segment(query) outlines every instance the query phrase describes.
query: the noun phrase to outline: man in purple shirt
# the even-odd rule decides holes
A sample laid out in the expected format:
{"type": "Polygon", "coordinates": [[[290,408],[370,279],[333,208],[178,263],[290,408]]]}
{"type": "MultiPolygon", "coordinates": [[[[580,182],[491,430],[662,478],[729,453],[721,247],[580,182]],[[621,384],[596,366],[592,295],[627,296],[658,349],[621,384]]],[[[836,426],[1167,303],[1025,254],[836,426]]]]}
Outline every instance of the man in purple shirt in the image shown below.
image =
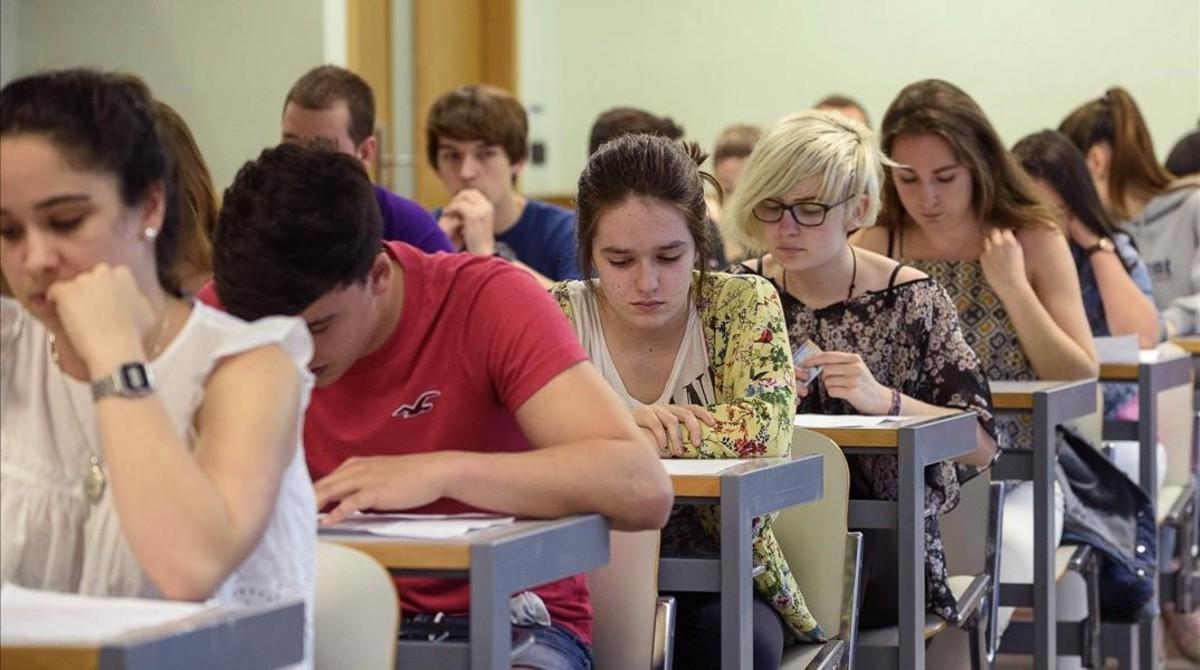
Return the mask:
{"type": "MultiPolygon", "coordinates": [[[[321,145],[356,157],[370,170],[379,149],[374,133],[374,102],[372,90],[364,80],[353,72],[337,66],[325,65],[311,70],[299,79],[288,93],[282,117],[282,141],[321,145]]],[[[417,204],[376,185],[374,191],[383,222],[383,239],[401,241],[430,253],[440,251],[453,252],[454,248],[428,212],[417,204]]]]}

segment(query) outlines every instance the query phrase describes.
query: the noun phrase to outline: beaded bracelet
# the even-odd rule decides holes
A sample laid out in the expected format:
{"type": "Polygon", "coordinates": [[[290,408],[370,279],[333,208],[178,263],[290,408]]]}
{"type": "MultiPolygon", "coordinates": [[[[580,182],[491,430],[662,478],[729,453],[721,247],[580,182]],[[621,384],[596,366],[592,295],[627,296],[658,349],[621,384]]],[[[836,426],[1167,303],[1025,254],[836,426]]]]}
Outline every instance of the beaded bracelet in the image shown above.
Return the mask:
{"type": "Polygon", "coordinates": [[[891,403],[888,411],[888,415],[893,416],[899,415],[901,406],[901,394],[898,389],[892,388],[892,394],[891,403]]]}

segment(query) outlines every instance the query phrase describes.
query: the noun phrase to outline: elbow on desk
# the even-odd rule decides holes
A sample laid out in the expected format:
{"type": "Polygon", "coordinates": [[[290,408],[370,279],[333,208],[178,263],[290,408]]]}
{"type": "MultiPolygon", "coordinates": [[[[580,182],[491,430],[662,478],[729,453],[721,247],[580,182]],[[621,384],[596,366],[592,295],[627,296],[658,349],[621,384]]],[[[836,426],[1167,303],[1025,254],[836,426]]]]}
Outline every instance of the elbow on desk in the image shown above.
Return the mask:
{"type": "Polygon", "coordinates": [[[668,521],[674,500],[674,493],[670,479],[662,467],[648,469],[634,484],[630,495],[624,500],[616,502],[620,509],[615,509],[608,515],[613,529],[625,531],[656,530],[663,528],[668,521]]]}
{"type": "Polygon", "coordinates": [[[157,567],[147,565],[142,567],[161,595],[167,600],[203,602],[213,595],[231,571],[222,569],[215,561],[196,558],[179,563],[165,564],[157,567]]]}

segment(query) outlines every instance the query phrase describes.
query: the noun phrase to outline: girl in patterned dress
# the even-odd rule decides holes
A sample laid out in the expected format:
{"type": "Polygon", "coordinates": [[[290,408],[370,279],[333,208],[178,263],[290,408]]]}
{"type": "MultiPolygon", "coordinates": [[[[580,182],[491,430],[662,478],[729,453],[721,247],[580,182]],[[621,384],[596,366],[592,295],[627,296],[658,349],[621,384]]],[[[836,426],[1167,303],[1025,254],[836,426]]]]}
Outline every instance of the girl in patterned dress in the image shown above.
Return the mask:
{"type": "MultiPolygon", "coordinates": [[[[924,80],[905,87],[887,110],[882,125],[882,149],[895,164],[884,184],[880,226],[863,231],[855,240],[859,247],[886,254],[925,271],[946,289],[957,308],[964,336],[976,353],[989,380],[1073,380],[1097,377],[1098,365],[1067,240],[1028,177],[1012,157],[979,106],[964,91],[942,80],[924,80]]],[[[1029,582],[1032,577],[1032,485],[1024,482],[1009,493],[1004,516],[1002,578],[1006,582],[1029,582]]],[[[1002,416],[996,421],[1000,448],[1031,447],[1029,417],[1002,416]]],[[[1061,534],[1063,501],[1056,495],[1055,534],[1061,534]]],[[[1001,621],[1004,625],[1011,610],[1001,609],[1001,621]]]]}
{"type": "MultiPolygon", "coordinates": [[[[790,452],[795,399],[789,348],[779,298],[769,283],[757,277],[713,273],[706,270],[715,242],[708,230],[699,149],[651,135],[625,135],[607,143],[591,156],[579,180],[578,205],[579,261],[584,276],[596,278],[559,283],[551,289],[595,365],[624,400],[638,424],[663,458],[747,458],[787,456],[790,452]]],[[[753,561],[765,569],[754,579],[753,650],[754,668],[778,668],[786,640],[819,641],[826,636],[809,611],[772,531],[773,514],[753,520],[753,561]]],[[[680,593],[676,640],[677,668],[720,667],[720,595],[680,593]]],[[[718,535],[716,508],[678,506],[663,534],[663,554],[696,554],[716,551],[718,535]]]]}
{"type": "MultiPolygon", "coordinates": [[[[956,311],[943,289],[923,273],[878,254],[852,248],[846,239],[852,231],[872,224],[879,209],[883,160],[871,131],[857,121],[829,112],[807,111],[784,118],[760,140],[746,168],[741,186],[730,204],[728,221],[750,247],[771,252],[733,267],[734,272],[760,275],[770,280],[781,296],[792,346],[797,350],[809,339],[822,351],[797,362],[796,373],[801,413],[939,415],[970,409],[978,413],[977,449],[954,463],[940,463],[927,470],[926,597],[932,611],[948,619],[955,615],[955,600],[948,586],[938,518],[957,504],[960,482],[989,464],[996,449],[988,386],[976,356],[959,331],[956,311]],[[808,371],[820,367],[819,377],[813,378],[808,371]]],[[[866,628],[896,625],[898,614],[896,532],[874,529],[865,535],[864,566],[865,594],[861,625],[866,628]]],[[[898,499],[898,462],[892,455],[850,457],[853,497],[880,500],[898,499]]]]}

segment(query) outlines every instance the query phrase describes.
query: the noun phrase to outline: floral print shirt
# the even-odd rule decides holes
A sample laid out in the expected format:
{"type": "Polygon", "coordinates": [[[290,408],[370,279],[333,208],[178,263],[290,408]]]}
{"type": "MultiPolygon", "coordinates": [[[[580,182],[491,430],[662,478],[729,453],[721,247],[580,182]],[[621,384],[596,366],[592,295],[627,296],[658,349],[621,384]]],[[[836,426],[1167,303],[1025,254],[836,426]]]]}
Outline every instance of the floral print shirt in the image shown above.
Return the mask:
{"type": "MultiPolygon", "coordinates": [[[[714,428],[703,424],[700,447],[685,441],[685,458],[745,458],[786,456],[790,454],[795,403],[794,378],[782,309],[773,285],[760,278],[708,273],[701,284],[699,272],[693,274],[692,297],[701,319],[717,402],[706,408],[716,420],[714,428]]],[[[752,520],[753,562],[766,568],[755,579],[756,591],[779,612],[795,639],[805,642],[822,641],[827,637],[809,610],[772,531],[774,514],[752,520]]],[[[718,545],[719,526],[716,506],[677,506],[663,534],[663,554],[714,553],[718,545]]],[[[554,285],[550,290],[569,319],[576,321],[569,294],[570,281],[554,285]]]]}
{"type": "MultiPolygon", "coordinates": [[[[989,386],[978,359],[960,331],[955,307],[941,286],[929,277],[892,285],[881,291],[873,291],[815,310],[779,288],[791,342],[798,346],[810,338],[821,350],[857,353],[880,384],[932,405],[975,411],[983,428],[994,436],[995,430],[989,386]]],[[[947,619],[954,617],[957,605],[949,587],[938,515],[951,511],[958,504],[960,483],[979,473],[979,469],[945,462],[926,468],[926,600],[932,611],[947,619]]],[[[851,498],[882,500],[898,500],[899,472],[895,455],[858,455],[846,458],[851,476],[851,498]]],[[[800,413],[860,414],[850,403],[830,397],[818,381],[797,408],[800,413]]],[[[734,272],[755,273],[745,264],[732,267],[734,272]]]]}

